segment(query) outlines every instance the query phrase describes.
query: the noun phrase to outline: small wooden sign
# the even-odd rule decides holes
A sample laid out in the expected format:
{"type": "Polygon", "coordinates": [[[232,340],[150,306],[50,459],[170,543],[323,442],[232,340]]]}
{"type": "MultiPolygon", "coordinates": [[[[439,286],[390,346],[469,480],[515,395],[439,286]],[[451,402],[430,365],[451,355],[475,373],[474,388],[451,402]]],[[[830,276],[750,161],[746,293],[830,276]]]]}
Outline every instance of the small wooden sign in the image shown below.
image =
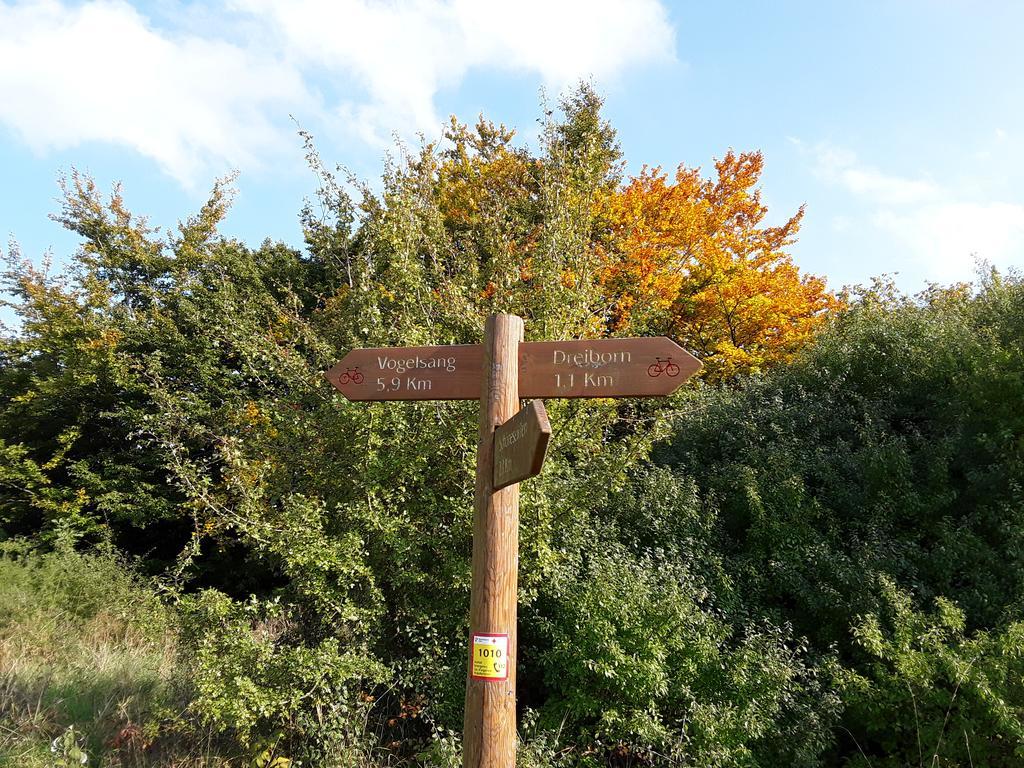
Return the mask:
{"type": "Polygon", "coordinates": [[[357,401],[414,400],[472,400],[481,398],[483,355],[482,344],[462,345],[353,349],[339,362],[325,373],[326,378],[350,400],[357,401]]]}
{"type": "Polygon", "coordinates": [[[497,490],[537,475],[542,467],[551,433],[551,428],[543,403],[539,400],[533,400],[514,416],[494,430],[493,488],[497,490]]]}
{"type": "Polygon", "coordinates": [[[701,362],[667,337],[629,338],[539,342],[524,343],[519,346],[519,396],[539,398],[644,397],[669,395],[702,367],[701,362]]]}

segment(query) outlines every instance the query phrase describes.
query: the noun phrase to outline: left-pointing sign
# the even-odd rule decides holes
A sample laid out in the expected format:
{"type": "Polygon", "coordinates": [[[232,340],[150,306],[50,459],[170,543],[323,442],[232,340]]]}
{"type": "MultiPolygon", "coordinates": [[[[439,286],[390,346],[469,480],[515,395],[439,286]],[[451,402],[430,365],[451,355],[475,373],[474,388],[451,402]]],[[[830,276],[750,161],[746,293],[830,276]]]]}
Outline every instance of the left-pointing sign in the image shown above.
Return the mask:
{"type": "Polygon", "coordinates": [[[344,358],[325,373],[325,377],[349,399],[355,401],[479,399],[481,395],[483,352],[482,344],[416,347],[366,348],[352,350],[344,358]]]}

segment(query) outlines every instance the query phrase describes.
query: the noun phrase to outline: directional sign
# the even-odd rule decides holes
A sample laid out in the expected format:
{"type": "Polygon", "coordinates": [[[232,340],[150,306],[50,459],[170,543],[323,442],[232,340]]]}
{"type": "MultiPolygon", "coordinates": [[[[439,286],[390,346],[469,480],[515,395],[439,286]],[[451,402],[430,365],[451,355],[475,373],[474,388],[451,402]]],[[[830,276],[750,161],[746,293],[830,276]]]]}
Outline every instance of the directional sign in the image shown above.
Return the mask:
{"type": "Polygon", "coordinates": [[[522,342],[524,329],[522,318],[501,313],[487,318],[483,344],[352,350],[324,376],[351,401],[479,399],[480,407],[473,532],[472,585],[462,764],[468,768],[515,766],[516,730],[515,693],[519,507],[519,490],[511,486],[540,472],[551,430],[543,404],[537,399],[515,414],[521,398],[639,397],[668,395],[702,367],[699,361],[666,337],[562,341],[522,342]]]}
{"type": "Polygon", "coordinates": [[[482,344],[414,347],[366,348],[352,350],[325,374],[326,378],[351,401],[480,399],[481,395],[483,356],[482,344]]]}
{"type": "MultiPolygon", "coordinates": [[[[634,338],[532,342],[520,343],[518,347],[519,375],[519,398],[647,397],[668,395],[701,368],[701,363],[667,337],[634,338]]],[[[351,401],[415,400],[471,400],[480,398],[483,375],[483,349],[481,345],[450,345],[442,346],[353,349],[324,376],[351,401]]]]}
{"type": "Polygon", "coordinates": [[[541,470],[551,432],[551,427],[543,403],[539,400],[533,400],[514,416],[496,429],[494,435],[494,453],[493,488],[497,490],[537,475],[541,470]]]}
{"type": "Polygon", "coordinates": [[[592,397],[640,397],[669,395],[703,366],[699,361],[667,337],[633,338],[540,342],[523,343],[519,347],[519,397],[585,398],[592,397]]]}

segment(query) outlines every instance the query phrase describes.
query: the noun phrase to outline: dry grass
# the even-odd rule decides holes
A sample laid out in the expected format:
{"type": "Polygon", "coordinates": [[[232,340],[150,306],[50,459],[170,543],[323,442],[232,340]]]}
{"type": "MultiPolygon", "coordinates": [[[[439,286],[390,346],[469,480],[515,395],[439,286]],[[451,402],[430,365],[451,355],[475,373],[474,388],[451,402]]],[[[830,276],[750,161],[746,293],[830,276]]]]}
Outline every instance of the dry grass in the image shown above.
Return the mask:
{"type": "MultiPolygon", "coordinates": [[[[78,761],[61,759],[50,750],[53,740],[83,748],[91,768],[285,768],[287,761],[275,762],[265,743],[246,748],[205,726],[188,706],[193,696],[186,664],[179,657],[177,615],[113,557],[67,552],[13,559],[0,549],[0,768],[49,768],[79,765],[78,761]]],[[[351,743],[339,746],[329,767],[382,768],[389,766],[456,766],[460,760],[456,738],[437,739],[426,753],[377,745],[387,741],[365,721],[351,743]]],[[[282,627],[262,625],[253,631],[280,632],[282,627]]]]}
{"type": "Polygon", "coordinates": [[[169,768],[223,767],[242,764],[225,756],[225,746],[187,712],[188,692],[176,678],[177,658],[173,615],[112,558],[63,553],[19,560],[0,558],[0,766],[52,768],[55,762],[50,743],[72,727],[75,738],[89,756],[88,765],[115,768],[162,766],[169,768]]]}

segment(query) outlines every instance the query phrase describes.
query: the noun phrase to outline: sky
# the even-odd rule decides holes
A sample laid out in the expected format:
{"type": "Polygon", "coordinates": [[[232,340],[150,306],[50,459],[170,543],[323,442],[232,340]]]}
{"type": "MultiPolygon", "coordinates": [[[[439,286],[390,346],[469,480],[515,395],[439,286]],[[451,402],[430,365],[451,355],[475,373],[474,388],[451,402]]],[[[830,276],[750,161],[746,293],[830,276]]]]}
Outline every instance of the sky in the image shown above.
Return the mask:
{"type": "Polygon", "coordinates": [[[48,218],[60,208],[58,178],[74,169],[90,174],[105,191],[120,181],[127,206],[166,232],[201,208],[215,179],[237,170],[237,199],[221,231],[255,246],[268,238],[300,247],[299,211],[316,186],[304,161],[298,127],[312,132],[322,157],[373,183],[396,144],[437,138],[449,115],[474,123],[478,114],[516,129],[522,142],[533,145],[543,104],[587,78],[605,98],[605,115],[617,130],[629,173],[648,165],[701,167],[707,175],[726,150],[761,150],[766,158],[761,188],[770,224],[780,224],[806,203],[804,226],[790,253],[801,270],[824,277],[834,290],[888,274],[907,292],[973,278],[979,258],[1003,270],[1024,267],[1024,107],[1024,3],[1017,0],[921,0],[672,2],[653,0],[232,0],[223,2],[0,0],[0,247],[38,262],[49,254],[58,269],[77,249],[77,239],[48,218]]]}

